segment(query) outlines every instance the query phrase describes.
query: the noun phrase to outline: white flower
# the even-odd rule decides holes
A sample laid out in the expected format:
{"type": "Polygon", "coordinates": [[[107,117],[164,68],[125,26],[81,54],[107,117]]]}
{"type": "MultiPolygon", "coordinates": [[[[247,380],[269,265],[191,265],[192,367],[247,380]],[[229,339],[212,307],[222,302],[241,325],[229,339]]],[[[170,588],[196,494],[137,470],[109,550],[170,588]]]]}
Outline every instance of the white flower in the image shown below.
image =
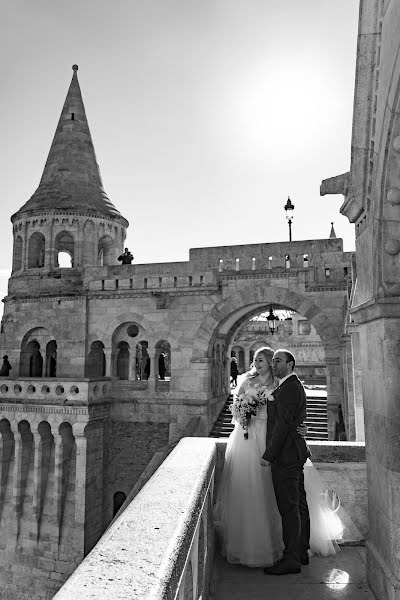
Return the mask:
{"type": "Polygon", "coordinates": [[[271,402],[275,400],[274,396],[272,394],[268,396],[267,400],[271,402]]]}

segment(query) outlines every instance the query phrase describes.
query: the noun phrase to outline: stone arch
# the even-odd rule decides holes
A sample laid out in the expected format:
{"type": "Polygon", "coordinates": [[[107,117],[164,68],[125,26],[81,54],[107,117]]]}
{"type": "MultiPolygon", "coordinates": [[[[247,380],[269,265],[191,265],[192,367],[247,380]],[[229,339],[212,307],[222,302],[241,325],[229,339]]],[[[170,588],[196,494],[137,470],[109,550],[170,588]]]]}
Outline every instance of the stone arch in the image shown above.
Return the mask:
{"type": "Polygon", "coordinates": [[[97,264],[97,260],[94,260],[94,222],[91,220],[86,220],[83,226],[82,254],[82,261],[83,265],[93,265],[97,264]]]}
{"type": "MultiPolygon", "coordinates": [[[[144,334],[146,335],[146,339],[153,338],[153,326],[151,322],[138,313],[132,312],[133,313],[127,312],[117,315],[100,329],[94,331],[90,341],[93,341],[97,337],[101,336],[103,340],[109,340],[112,342],[113,337],[118,328],[132,324],[136,324],[139,328],[139,332],[135,339],[141,339],[144,334]]],[[[129,338],[122,337],[121,339],[129,340],[129,338]]]]}
{"type": "Polygon", "coordinates": [[[91,343],[89,352],[87,358],[85,368],[85,376],[89,378],[104,377],[106,372],[106,357],[104,351],[104,344],[100,340],[96,340],[91,343]]]}
{"type": "Polygon", "coordinates": [[[115,244],[113,238],[109,235],[104,235],[99,239],[98,246],[98,262],[99,266],[115,264],[115,244]]]}
{"type": "Polygon", "coordinates": [[[20,376],[31,377],[43,377],[43,357],[42,353],[49,343],[53,342],[52,348],[56,343],[54,338],[46,328],[42,327],[36,327],[27,332],[23,338],[21,343],[20,362],[20,376]]]}
{"type": "Polygon", "coordinates": [[[21,270],[23,263],[22,259],[23,255],[23,241],[21,235],[17,235],[14,242],[13,255],[13,269],[12,267],[13,272],[21,270]]]}
{"type": "Polygon", "coordinates": [[[65,253],[69,255],[71,259],[71,267],[75,266],[75,255],[74,257],[75,244],[74,237],[71,232],[64,230],[56,235],[54,243],[54,266],[59,267],[59,253],[65,253]]]}
{"type": "Polygon", "coordinates": [[[150,377],[151,371],[151,358],[148,351],[148,340],[140,340],[136,345],[136,376],[138,379],[147,381],[150,377]]]}
{"type": "Polygon", "coordinates": [[[305,316],[313,325],[321,340],[325,353],[328,405],[328,429],[329,439],[335,439],[336,426],[339,416],[339,407],[343,401],[343,368],[341,334],[344,323],[343,311],[338,312],[338,318],[336,322],[329,319],[327,315],[312,298],[308,298],[296,292],[283,288],[262,286],[262,284],[255,284],[244,287],[233,293],[229,298],[222,300],[205,315],[194,337],[194,342],[192,362],[201,362],[207,359],[212,362],[208,374],[208,379],[213,394],[217,395],[220,390],[220,383],[219,376],[221,369],[216,367],[216,357],[214,353],[214,345],[224,339],[228,347],[235,333],[242,324],[253,316],[268,309],[271,304],[276,306],[293,310],[305,316]]]}
{"type": "Polygon", "coordinates": [[[285,288],[267,287],[257,284],[247,286],[216,305],[204,317],[195,335],[194,351],[193,358],[212,357],[213,340],[217,335],[221,335],[229,339],[237,327],[253,316],[267,310],[271,304],[289,308],[305,316],[313,324],[325,347],[340,344],[340,339],[343,323],[333,323],[319,306],[313,300],[285,288]]]}
{"type": "Polygon", "coordinates": [[[131,320],[119,324],[113,332],[111,338],[111,360],[112,366],[111,371],[114,376],[127,380],[131,379],[135,380],[138,373],[139,373],[137,364],[136,351],[137,342],[141,337],[145,336],[145,332],[142,326],[133,320],[131,320]]]}
{"type": "Polygon", "coordinates": [[[120,379],[127,380],[129,379],[130,371],[130,358],[131,354],[130,351],[130,347],[128,343],[124,341],[120,341],[117,346],[116,367],[116,371],[115,375],[120,379]]]}
{"type": "Polygon", "coordinates": [[[55,340],[52,340],[47,343],[46,348],[46,356],[45,377],[56,377],[57,371],[57,344],[55,340]]]}
{"type": "Polygon", "coordinates": [[[162,339],[157,342],[155,348],[155,362],[156,370],[159,380],[170,379],[171,375],[171,347],[169,341],[162,339]]]}
{"type": "Polygon", "coordinates": [[[28,243],[28,268],[40,268],[44,267],[45,253],[45,238],[43,234],[38,232],[34,232],[30,237],[28,243]]]}

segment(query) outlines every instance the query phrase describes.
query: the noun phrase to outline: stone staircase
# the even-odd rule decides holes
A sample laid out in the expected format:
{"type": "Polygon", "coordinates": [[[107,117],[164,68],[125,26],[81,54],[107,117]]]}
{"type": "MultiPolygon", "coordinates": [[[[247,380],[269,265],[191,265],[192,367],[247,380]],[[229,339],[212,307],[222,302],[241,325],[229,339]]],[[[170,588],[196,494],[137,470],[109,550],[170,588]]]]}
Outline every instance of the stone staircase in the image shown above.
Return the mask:
{"type": "Polygon", "coordinates": [[[233,401],[233,394],[231,393],[228,397],[226,402],[224,406],[213,427],[209,437],[222,438],[228,438],[230,434],[234,430],[234,425],[235,424],[231,423],[232,418],[232,414],[229,407],[230,407],[233,401]]]}
{"type": "MultiPolygon", "coordinates": [[[[327,413],[327,403],[326,394],[318,390],[314,392],[313,390],[307,389],[307,416],[306,423],[308,428],[307,439],[314,440],[328,440],[327,413]]],[[[215,422],[209,437],[222,438],[227,438],[234,429],[234,424],[231,423],[232,415],[229,408],[233,400],[233,395],[231,392],[220,414],[215,422]]]]}
{"type": "Polygon", "coordinates": [[[307,416],[306,423],[308,428],[307,439],[315,440],[328,441],[327,409],[327,401],[326,394],[324,395],[315,393],[311,390],[306,390],[307,396],[307,416]]]}

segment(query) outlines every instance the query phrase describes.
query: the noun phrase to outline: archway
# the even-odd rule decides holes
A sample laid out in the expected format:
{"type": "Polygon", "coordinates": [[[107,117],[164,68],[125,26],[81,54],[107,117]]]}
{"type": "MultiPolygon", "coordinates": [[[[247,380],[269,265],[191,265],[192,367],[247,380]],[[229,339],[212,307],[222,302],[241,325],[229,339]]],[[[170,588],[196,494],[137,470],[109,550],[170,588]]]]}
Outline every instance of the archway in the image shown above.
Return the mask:
{"type": "Polygon", "coordinates": [[[37,231],[30,236],[28,244],[28,268],[41,268],[44,266],[45,250],[45,236],[37,231]]]}
{"type": "Polygon", "coordinates": [[[89,353],[87,357],[86,366],[86,372],[85,376],[89,378],[104,377],[106,372],[106,359],[104,351],[104,345],[101,341],[97,340],[91,344],[89,353]]]}
{"type": "Polygon", "coordinates": [[[67,264],[67,268],[75,266],[74,245],[74,237],[70,232],[66,231],[62,231],[57,234],[55,238],[54,245],[55,252],[54,261],[54,267],[63,267],[67,264]],[[59,262],[59,256],[62,261],[61,265],[59,262]]]}
{"type": "Polygon", "coordinates": [[[47,367],[47,351],[54,356],[57,346],[56,342],[53,337],[45,327],[37,327],[27,332],[24,337],[21,343],[20,366],[19,374],[23,377],[42,377],[43,375],[50,376],[47,367]],[[43,369],[43,359],[42,352],[46,348],[46,358],[45,369],[43,369]]]}
{"type": "Polygon", "coordinates": [[[129,378],[130,357],[129,344],[124,341],[120,341],[117,347],[118,352],[116,363],[116,376],[124,380],[128,380],[129,378]]]}
{"type": "MultiPolygon", "coordinates": [[[[330,307],[329,317],[312,297],[307,297],[286,288],[270,287],[257,283],[241,287],[240,291],[233,291],[232,295],[215,306],[204,318],[196,333],[192,361],[208,359],[211,364],[209,371],[210,393],[213,400],[221,405],[224,401],[225,388],[219,385],[221,374],[225,367],[215,354],[216,346],[229,348],[239,327],[253,316],[262,312],[267,312],[271,304],[278,309],[294,311],[304,316],[313,325],[321,340],[325,354],[328,403],[328,419],[329,439],[335,438],[339,414],[339,408],[343,401],[343,372],[341,335],[344,324],[344,317],[342,304],[336,308],[336,312],[330,307]]],[[[229,381],[229,374],[224,372],[224,380],[229,381]]],[[[224,350],[221,356],[226,358],[228,353],[224,350]]]]}

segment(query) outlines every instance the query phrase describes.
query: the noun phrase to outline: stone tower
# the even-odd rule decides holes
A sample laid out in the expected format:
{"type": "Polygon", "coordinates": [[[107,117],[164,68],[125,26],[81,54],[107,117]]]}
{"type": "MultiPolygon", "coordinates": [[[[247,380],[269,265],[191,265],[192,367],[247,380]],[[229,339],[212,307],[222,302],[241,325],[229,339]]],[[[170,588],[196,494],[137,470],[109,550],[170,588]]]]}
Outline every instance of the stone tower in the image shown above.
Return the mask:
{"type": "Polygon", "coordinates": [[[12,218],[14,235],[13,272],[12,278],[15,282],[15,291],[18,290],[17,278],[26,277],[28,270],[32,274],[47,275],[59,267],[58,254],[63,252],[69,255],[72,268],[80,272],[85,265],[114,264],[123,246],[128,223],[113,205],[104,190],[83,103],[77,75],[78,66],[74,65],[72,79],[39,186],[33,195],[12,218]]]}
{"type": "MultiPolygon", "coordinates": [[[[85,267],[116,264],[118,255],[122,253],[128,223],[110,201],[104,190],[84,107],[77,75],[78,66],[74,64],[72,79],[62,111],[39,186],[30,199],[11,218],[13,225],[13,256],[12,273],[9,283],[9,296],[16,298],[27,296],[27,291],[41,297],[80,294],[83,289],[83,271],[85,267]],[[66,261],[68,268],[63,268],[66,261]]],[[[78,366],[74,350],[74,364],[70,363],[73,356],[59,356],[57,373],[61,375],[84,375],[83,357],[78,366]]],[[[19,375],[38,375],[36,370],[28,367],[31,354],[28,348],[20,360],[19,375]]],[[[50,375],[50,360],[46,360],[43,375],[50,375]]],[[[18,358],[13,356],[14,364],[18,365],[18,358]]],[[[27,338],[24,345],[28,346],[31,340],[27,338]]],[[[14,366],[13,376],[17,374],[14,366]]]]}

